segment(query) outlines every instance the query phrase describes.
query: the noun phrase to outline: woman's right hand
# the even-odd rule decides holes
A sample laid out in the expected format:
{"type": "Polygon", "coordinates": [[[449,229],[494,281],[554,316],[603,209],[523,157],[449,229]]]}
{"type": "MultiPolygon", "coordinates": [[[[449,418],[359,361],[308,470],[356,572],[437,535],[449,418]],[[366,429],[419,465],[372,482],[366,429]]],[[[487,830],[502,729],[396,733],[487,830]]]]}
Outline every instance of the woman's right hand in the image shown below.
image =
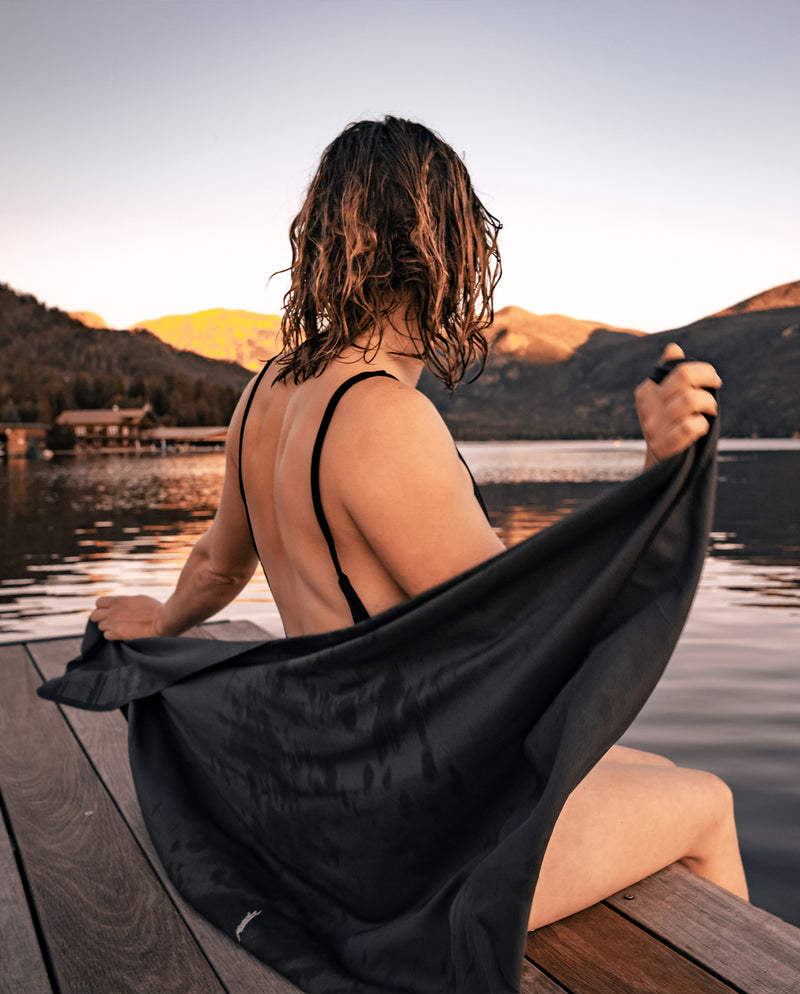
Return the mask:
{"type": "Polygon", "coordinates": [[[154,598],[145,595],[123,596],[103,596],[98,599],[89,619],[96,623],[107,640],[127,640],[139,638],[156,637],[163,634],[159,629],[160,614],[164,605],[154,598]]]}
{"type": "MultiPolygon", "coordinates": [[[[659,385],[649,378],[640,384],[635,393],[637,413],[647,446],[646,467],[685,450],[709,430],[709,418],[717,415],[717,401],[710,391],[719,388],[722,382],[713,366],[705,362],[689,361],[675,366],[659,385]]],[[[676,343],[670,343],[663,352],[661,362],[685,358],[682,350],[676,343]]]]}

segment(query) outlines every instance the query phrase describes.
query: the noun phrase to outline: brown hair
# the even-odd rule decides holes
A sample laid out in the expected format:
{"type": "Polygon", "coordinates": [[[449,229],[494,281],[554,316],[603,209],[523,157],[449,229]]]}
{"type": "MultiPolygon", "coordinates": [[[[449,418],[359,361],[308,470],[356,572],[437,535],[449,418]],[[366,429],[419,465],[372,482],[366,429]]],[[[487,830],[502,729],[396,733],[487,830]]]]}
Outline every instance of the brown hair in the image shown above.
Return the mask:
{"type": "Polygon", "coordinates": [[[292,249],[291,286],[285,297],[281,329],[283,344],[281,380],[292,374],[296,383],[319,374],[342,350],[366,334],[372,337],[396,310],[418,322],[421,336],[418,354],[443,383],[452,390],[474,361],[484,367],[488,348],[483,332],[493,320],[492,294],[502,270],[496,239],[502,224],[481,205],[463,163],[449,145],[423,125],[387,116],[383,121],[364,121],[351,124],[326,148],[303,205],[289,230],[292,249]]]}

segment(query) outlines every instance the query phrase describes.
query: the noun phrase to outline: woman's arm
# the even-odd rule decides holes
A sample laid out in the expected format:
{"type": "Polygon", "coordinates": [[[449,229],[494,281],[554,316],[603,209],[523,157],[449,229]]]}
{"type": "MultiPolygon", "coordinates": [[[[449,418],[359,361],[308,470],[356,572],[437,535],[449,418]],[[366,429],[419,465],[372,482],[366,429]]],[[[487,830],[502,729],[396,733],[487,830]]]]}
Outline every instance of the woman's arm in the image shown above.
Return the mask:
{"type": "MultiPolygon", "coordinates": [[[[714,417],[717,413],[717,399],[708,391],[718,389],[722,382],[713,366],[707,363],[692,361],[678,364],[659,385],[649,379],[642,382],[635,392],[637,412],[647,446],[645,468],[684,450],[709,431],[709,422],[706,416],[714,417]]],[[[682,349],[673,342],[666,347],[660,362],[685,358],[682,349]]]]}
{"type": "Polygon", "coordinates": [[[91,616],[108,640],[179,635],[188,628],[205,620],[225,606],[243,589],[256,568],[257,560],[238,486],[238,442],[243,405],[241,400],[231,421],[226,448],[226,470],[220,504],[211,527],[196,543],[181,572],[175,590],[165,603],[148,596],[107,596],[99,598],[91,616]]]}

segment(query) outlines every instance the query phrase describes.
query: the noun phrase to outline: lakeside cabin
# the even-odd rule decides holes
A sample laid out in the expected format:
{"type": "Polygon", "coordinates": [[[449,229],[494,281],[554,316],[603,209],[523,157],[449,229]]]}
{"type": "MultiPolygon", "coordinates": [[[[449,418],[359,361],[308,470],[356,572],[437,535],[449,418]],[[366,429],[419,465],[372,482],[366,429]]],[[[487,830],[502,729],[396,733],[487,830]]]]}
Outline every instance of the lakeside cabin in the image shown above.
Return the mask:
{"type": "Polygon", "coordinates": [[[55,420],[56,427],[71,430],[74,434],[76,452],[115,452],[132,448],[136,450],[147,449],[181,451],[200,449],[216,449],[224,447],[227,434],[227,426],[176,426],[163,423],[155,414],[148,403],[140,408],[119,408],[88,410],[64,410],[55,420]]]}
{"type": "Polygon", "coordinates": [[[145,431],[159,426],[159,420],[148,403],[139,408],[120,408],[116,406],[110,409],[84,410],[65,410],[58,415],[55,422],[57,427],[71,429],[74,433],[76,451],[110,448],[137,448],[141,446],[145,431]]]}

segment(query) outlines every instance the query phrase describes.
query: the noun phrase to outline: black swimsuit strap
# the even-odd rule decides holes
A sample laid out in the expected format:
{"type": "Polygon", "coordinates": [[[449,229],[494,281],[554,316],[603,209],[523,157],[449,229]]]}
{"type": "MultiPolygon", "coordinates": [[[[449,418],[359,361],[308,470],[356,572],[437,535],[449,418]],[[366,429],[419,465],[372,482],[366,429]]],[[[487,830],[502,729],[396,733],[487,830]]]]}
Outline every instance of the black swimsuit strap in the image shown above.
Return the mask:
{"type": "Polygon", "coordinates": [[[487,520],[491,523],[491,521],[489,513],[477,484],[468,465],[460,451],[456,448],[457,453],[459,458],[466,469],[472,482],[473,492],[479,505],[481,508],[487,520]]]}
{"type": "Polygon", "coordinates": [[[238,477],[240,493],[244,508],[254,550],[260,559],[252,526],[244,488],[242,466],[244,429],[246,422],[254,397],[263,378],[271,364],[272,358],[265,365],[257,377],[248,397],[243,414],[239,432],[238,455],[238,477]]]}
{"type": "Polygon", "coordinates": [[[324,513],[320,494],[319,475],[322,446],[334,412],[343,395],[354,385],[368,378],[379,377],[396,378],[383,370],[361,372],[343,382],[332,395],[321,420],[312,454],[311,467],[311,492],[314,509],[321,531],[326,541],[334,568],[338,577],[339,585],[346,599],[355,623],[369,618],[369,614],[347,576],[341,568],[330,528],[324,513]]]}
{"type": "MultiPolygon", "coordinates": [[[[321,420],[312,454],[311,467],[311,489],[312,501],[319,526],[326,541],[339,584],[351,611],[354,623],[367,619],[369,615],[348,577],[341,568],[332,535],[322,505],[319,482],[319,474],[322,446],[335,409],[344,394],[356,383],[369,378],[380,376],[396,379],[393,375],[381,370],[363,372],[350,378],[340,385],[331,397],[321,420]]],[[[243,444],[245,425],[257,390],[272,361],[271,359],[258,375],[248,397],[243,414],[239,432],[238,455],[238,476],[240,492],[253,547],[260,560],[246,498],[242,472],[243,444]]],[[[489,516],[479,490],[462,455],[458,451],[458,456],[470,474],[475,495],[488,520],[489,516]]]]}

